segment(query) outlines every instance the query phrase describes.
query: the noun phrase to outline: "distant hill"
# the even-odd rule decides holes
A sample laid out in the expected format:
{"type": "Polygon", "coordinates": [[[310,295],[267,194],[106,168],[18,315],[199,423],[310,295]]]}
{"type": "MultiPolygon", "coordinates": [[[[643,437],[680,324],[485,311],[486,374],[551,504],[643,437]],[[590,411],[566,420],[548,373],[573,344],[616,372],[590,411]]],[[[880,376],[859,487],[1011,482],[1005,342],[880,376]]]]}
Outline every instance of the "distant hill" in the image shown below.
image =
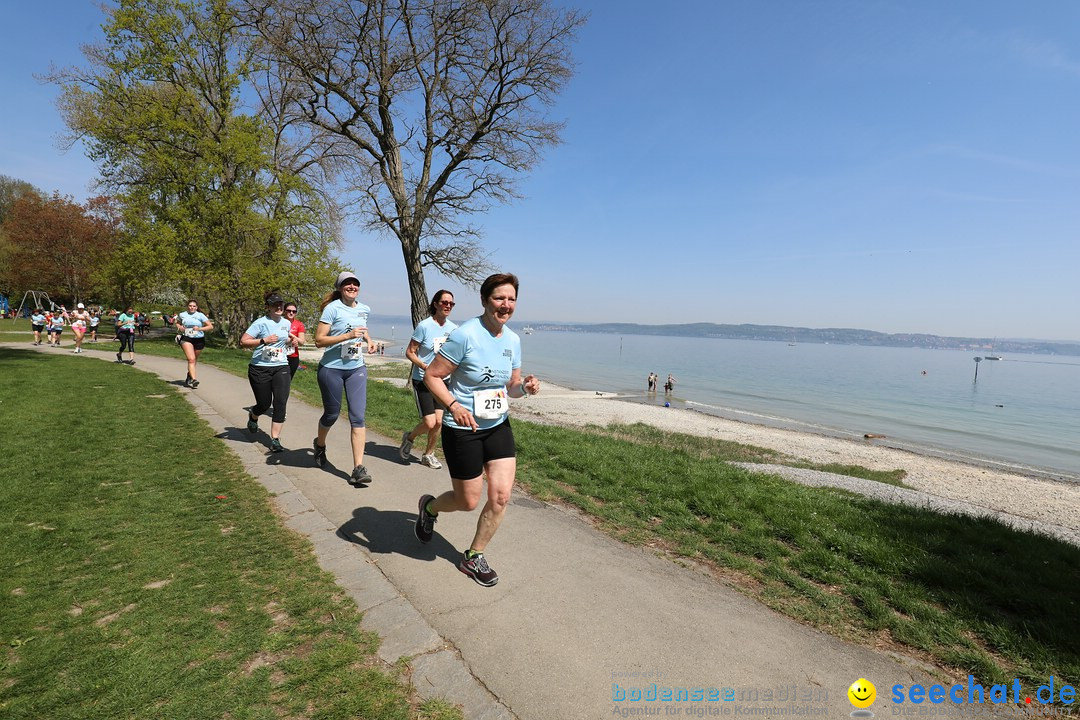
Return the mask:
{"type": "Polygon", "coordinates": [[[610,333],[617,334],[757,340],[808,343],[848,344],[853,345],[967,350],[977,353],[988,354],[993,349],[994,354],[1019,353],[1080,356],[1080,342],[1047,341],[1026,339],[978,338],[950,337],[927,334],[895,333],[891,334],[859,329],[841,328],[809,328],[782,326],[743,324],[738,325],[707,323],[648,325],[628,323],[572,324],[558,323],[533,323],[532,328],[553,331],[610,333]]]}

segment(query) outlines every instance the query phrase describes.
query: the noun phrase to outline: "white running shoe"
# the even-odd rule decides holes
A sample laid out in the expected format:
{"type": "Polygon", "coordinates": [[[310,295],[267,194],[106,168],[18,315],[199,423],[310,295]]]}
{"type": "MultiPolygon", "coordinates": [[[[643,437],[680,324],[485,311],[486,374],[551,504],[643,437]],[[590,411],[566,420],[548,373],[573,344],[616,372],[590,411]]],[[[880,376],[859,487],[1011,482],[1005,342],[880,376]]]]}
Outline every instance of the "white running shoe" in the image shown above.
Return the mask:
{"type": "Polygon", "coordinates": [[[407,461],[411,460],[411,453],[413,445],[413,441],[409,439],[409,432],[407,431],[402,434],[402,441],[399,447],[399,455],[401,459],[407,461]]]}
{"type": "Polygon", "coordinates": [[[426,454],[421,456],[421,464],[422,464],[432,469],[440,469],[443,467],[434,454],[426,454]]]}

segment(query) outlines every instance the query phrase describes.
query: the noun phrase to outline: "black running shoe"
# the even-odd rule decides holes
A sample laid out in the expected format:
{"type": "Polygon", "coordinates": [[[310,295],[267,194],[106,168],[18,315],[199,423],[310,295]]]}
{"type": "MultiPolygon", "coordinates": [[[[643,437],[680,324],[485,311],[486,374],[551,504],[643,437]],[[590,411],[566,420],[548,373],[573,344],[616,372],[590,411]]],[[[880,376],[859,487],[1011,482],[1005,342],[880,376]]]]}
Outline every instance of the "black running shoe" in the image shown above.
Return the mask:
{"type": "Polygon", "coordinates": [[[348,481],[353,487],[364,487],[372,482],[372,478],[370,474],[363,465],[357,465],[354,469],[348,481]]]}
{"type": "Polygon", "coordinates": [[[326,445],[320,446],[316,437],[313,441],[314,460],[316,465],[320,468],[324,468],[327,462],[326,455],[326,445]]]}
{"type": "Polygon", "coordinates": [[[272,453],[280,453],[284,451],[284,449],[280,442],[279,438],[272,438],[271,441],[270,449],[272,453]]]}
{"type": "Polygon", "coordinates": [[[195,389],[199,387],[199,381],[196,379],[192,378],[190,381],[190,388],[195,389]]]}
{"type": "Polygon", "coordinates": [[[479,584],[486,587],[494,586],[498,582],[499,578],[497,574],[488,564],[483,554],[481,553],[470,558],[464,553],[458,564],[458,569],[479,584]]]}
{"type": "Polygon", "coordinates": [[[123,362],[122,353],[117,351],[116,356],[116,362],[121,363],[123,362]]]}
{"type": "Polygon", "coordinates": [[[414,532],[418,540],[423,543],[431,542],[433,536],[433,525],[437,521],[437,517],[426,510],[427,503],[435,499],[433,495],[427,494],[420,497],[418,505],[418,514],[414,528],[414,532]]]}
{"type": "Polygon", "coordinates": [[[257,418],[253,420],[249,411],[249,415],[247,423],[247,428],[250,433],[254,434],[258,432],[258,423],[257,418]]]}

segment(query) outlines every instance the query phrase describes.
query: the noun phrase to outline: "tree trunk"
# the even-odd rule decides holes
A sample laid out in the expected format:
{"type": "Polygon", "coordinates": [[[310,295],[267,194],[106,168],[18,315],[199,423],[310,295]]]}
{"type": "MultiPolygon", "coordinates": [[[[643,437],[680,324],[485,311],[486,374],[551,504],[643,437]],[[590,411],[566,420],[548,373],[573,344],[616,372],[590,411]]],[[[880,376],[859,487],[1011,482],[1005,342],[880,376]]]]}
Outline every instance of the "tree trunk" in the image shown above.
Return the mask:
{"type": "Polygon", "coordinates": [[[402,236],[401,241],[403,254],[410,290],[410,306],[413,328],[428,316],[429,299],[427,295],[425,279],[421,259],[419,238],[407,237],[402,236]]]}

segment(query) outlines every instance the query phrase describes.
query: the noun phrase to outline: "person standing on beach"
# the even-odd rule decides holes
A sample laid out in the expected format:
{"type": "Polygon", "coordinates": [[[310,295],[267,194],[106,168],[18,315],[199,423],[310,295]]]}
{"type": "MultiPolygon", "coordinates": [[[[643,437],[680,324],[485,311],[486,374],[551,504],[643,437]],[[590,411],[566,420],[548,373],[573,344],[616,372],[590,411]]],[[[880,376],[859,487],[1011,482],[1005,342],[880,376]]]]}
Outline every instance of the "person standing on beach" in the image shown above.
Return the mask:
{"type": "Polygon", "coordinates": [[[117,336],[121,343],[120,348],[116,354],[117,362],[124,362],[122,355],[126,347],[129,353],[129,358],[126,364],[135,365],[134,343],[136,326],[136,316],[132,306],[128,306],[125,311],[117,317],[117,336]]]}
{"type": "Polygon", "coordinates": [[[271,452],[279,453],[284,450],[280,441],[280,434],[285,420],[291,382],[286,355],[290,339],[288,321],[283,318],[284,300],[277,292],[271,291],[265,296],[266,314],[255,320],[242,336],[240,342],[241,347],[254,350],[248,369],[248,378],[256,402],[248,412],[247,430],[253,434],[258,433],[258,418],[272,406],[273,412],[271,427],[271,452]]]}
{"type": "Polygon", "coordinates": [[[175,327],[180,336],[180,345],[185,355],[187,363],[187,375],[185,381],[185,386],[194,389],[200,385],[196,375],[196,367],[198,359],[205,347],[205,332],[213,331],[213,325],[207,316],[200,311],[197,301],[189,299],[186,312],[178,313],[175,319],[175,327]]]}
{"type": "Polygon", "coordinates": [[[292,340],[291,351],[287,357],[290,371],[290,377],[294,377],[299,365],[299,346],[306,344],[306,326],[297,318],[298,308],[297,302],[287,302],[285,306],[285,319],[290,320],[290,333],[292,340]]]}
{"type": "Polygon", "coordinates": [[[508,416],[508,397],[522,398],[540,392],[540,381],[533,375],[521,378],[521,342],[518,335],[505,326],[515,311],[519,280],[512,274],[495,274],[485,279],[480,291],[484,312],[453,331],[425,372],[424,383],[450,417],[444,421],[442,432],[443,449],[453,488],[437,496],[423,495],[419,500],[414,532],[422,543],[433,539],[433,527],[440,513],[475,510],[482,496],[484,475],[487,479],[488,499],[480,514],[473,540],[458,562],[457,568],[483,586],[490,587],[498,582],[499,576],[487,563],[483,552],[504,518],[516,475],[516,447],[508,416]]]}
{"type": "Polygon", "coordinates": [[[648,379],[648,391],[651,393],[655,393],[657,388],[658,376],[655,372],[650,372],[648,379]]]}
{"type": "Polygon", "coordinates": [[[670,394],[673,390],[674,386],[677,381],[673,376],[673,375],[669,373],[665,387],[665,392],[670,394]]]}
{"type": "Polygon", "coordinates": [[[366,439],[365,428],[367,373],[363,352],[374,353],[375,346],[367,329],[370,308],[358,301],[360,282],[354,273],[342,270],[337,279],[335,289],[323,299],[320,317],[315,336],[316,347],[326,348],[320,361],[317,378],[322,398],[324,412],[318,423],[317,436],[313,442],[314,458],[318,467],[324,467],[326,462],[326,439],[329,431],[339,418],[343,391],[347,400],[351,432],[350,438],[354,467],[348,481],[353,487],[367,486],[373,479],[363,463],[366,439]]]}
{"type": "Polygon", "coordinates": [[[421,419],[414,429],[403,433],[399,454],[402,459],[409,462],[414,441],[422,435],[427,434],[426,448],[421,457],[421,463],[430,468],[439,470],[442,466],[434,454],[437,437],[442,425],[443,409],[436,406],[434,397],[423,381],[425,372],[448,337],[458,326],[447,318],[455,304],[453,294],[447,290],[438,290],[428,307],[430,317],[420,322],[415,328],[405,353],[412,364],[411,382],[418,411],[421,419]]]}

